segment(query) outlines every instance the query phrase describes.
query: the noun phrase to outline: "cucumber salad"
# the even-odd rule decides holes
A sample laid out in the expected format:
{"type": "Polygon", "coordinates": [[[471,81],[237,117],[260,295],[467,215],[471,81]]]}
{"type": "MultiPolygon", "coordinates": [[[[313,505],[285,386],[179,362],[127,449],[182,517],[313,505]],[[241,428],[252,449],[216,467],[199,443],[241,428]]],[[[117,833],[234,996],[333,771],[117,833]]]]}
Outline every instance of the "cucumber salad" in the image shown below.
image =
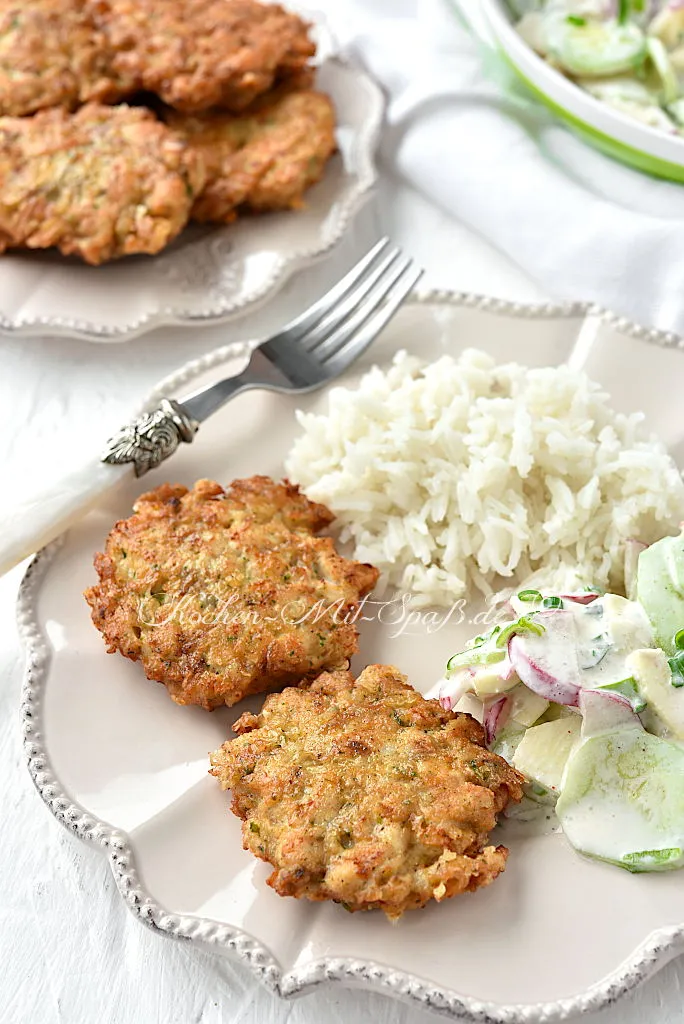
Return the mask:
{"type": "Polygon", "coordinates": [[[509,600],[510,619],[475,638],[449,660],[445,677],[437,686],[440,703],[449,710],[472,710],[476,699],[488,746],[506,759],[527,778],[526,799],[547,812],[553,807],[567,840],[582,853],[639,873],[684,867],[684,533],[641,549],[632,577],[629,599],[591,589],[567,594],[522,590],[509,600]]]}
{"type": "Polygon", "coordinates": [[[507,0],[517,20],[517,30],[529,45],[550,63],[599,100],[649,126],[673,134],[681,134],[684,129],[684,3],[680,0],[507,0]]]}

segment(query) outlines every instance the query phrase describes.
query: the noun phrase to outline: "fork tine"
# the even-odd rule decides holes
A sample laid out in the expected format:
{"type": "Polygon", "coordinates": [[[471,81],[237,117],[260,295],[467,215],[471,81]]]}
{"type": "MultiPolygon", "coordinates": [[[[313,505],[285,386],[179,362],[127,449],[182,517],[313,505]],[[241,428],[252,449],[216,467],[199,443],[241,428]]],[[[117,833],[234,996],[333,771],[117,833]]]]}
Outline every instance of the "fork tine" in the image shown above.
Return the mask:
{"type": "Polygon", "coordinates": [[[389,292],[385,303],[375,310],[362,326],[324,363],[325,370],[333,377],[341,373],[365,351],[391,319],[423,275],[423,270],[409,264],[406,271],[389,292]]]}
{"type": "Polygon", "coordinates": [[[328,313],[313,326],[310,331],[301,337],[300,341],[309,352],[314,351],[320,343],[330,336],[359,305],[366,295],[370,293],[402,255],[401,249],[395,247],[389,251],[375,268],[350,289],[342,300],[334,304],[328,313]]]}
{"type": "Polygon", "coordinates": [[[313,358],[320,362],[324,362],[338,351],[349,337],[363,324],[373,310],[380,306],[395,284],[412,264],[411,260],[405,257],[397,264],[392,266],[363,300],[355,305],[348,316],[342,321],[322,340],[314,347],[309,350],[313,358]]]}
{"type": "Polygon", "coordinates": [[[310,307],[284,327],[269,343],[274,344],[278,342],[282,336],[286,336],[288,342],[295,342],[324,316],[332,306],[345,297],[347,293],[365,274],[367,270],[385,249],[389,243],[389,239],[386,235],[368,251],[351,269],[342,279],[310,307]]]}

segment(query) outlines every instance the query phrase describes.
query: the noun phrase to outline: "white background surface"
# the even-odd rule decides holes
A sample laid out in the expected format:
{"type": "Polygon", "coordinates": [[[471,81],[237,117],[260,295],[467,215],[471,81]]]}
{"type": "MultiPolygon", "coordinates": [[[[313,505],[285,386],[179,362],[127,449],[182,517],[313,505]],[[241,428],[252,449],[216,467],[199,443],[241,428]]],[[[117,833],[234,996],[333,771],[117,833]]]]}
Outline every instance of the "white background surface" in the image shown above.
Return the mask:
{"type": "MultiPolygon", "coordinates": [[[[0,757],[2,839],[0,849],[0,1018],[6,1024],[267,1024],[336,1024],[371,1021],[375,1024],[426,1024],[439,1018],[378,995],[336,987],[319,990],[295,1003],[283,1003],[257,985],[248,972],[220,955],[204,953],[151,933],[131,917],[117,893],[104,856],[74,839],[53,820],[35,793],[23,764],[17,716],[22,661],[13,621],[13,607],[21,569],[0,581],[0,757]]],[[[0,340],[0,423],[2,484],[0,503],[11,509],[12,493],[40,477],[57,477],[127,418],[140,397],[161,377],[187,360],[231,340],[259,335],[300,309],[332,282],[381,231],[387,232],[426,268],[425,285],[491,294],[523,301],[540,301],[547,297],[520,271],[471,232],[383,173],[379,199],[362,214],[354,231],[329,261],[298,275],[268,307],[230,325],[192,333],[166,330],[123,345],[96,345],[64,340],[0,340]]],[[[684,975],[683,958],[618,1006],[586,1019],[589,1024],[670,1024],[684,1020],[681,985],[684,975]]],[[[587,907],[587,927],[591,928],[591,909],[587,907]]],[[[530,970],[543,970],[543,964],[531,964],[530,970]]]]}

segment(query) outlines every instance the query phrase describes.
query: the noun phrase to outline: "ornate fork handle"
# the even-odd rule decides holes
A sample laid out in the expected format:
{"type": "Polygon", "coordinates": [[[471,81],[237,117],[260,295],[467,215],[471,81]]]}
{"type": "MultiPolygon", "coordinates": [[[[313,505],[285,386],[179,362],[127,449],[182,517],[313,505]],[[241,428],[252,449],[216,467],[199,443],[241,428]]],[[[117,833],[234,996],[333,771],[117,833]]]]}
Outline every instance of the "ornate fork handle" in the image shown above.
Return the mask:
{"type": "Polygon", "coordinates": [[[173,454],[182,442],[191,443],[200,425],[176,400],[163,398],[157,408],[141,416],[121,429],[108,441],[102,454],[102,461],[112,465],[133,463],[136,477],[140,477],[173,454]]]}

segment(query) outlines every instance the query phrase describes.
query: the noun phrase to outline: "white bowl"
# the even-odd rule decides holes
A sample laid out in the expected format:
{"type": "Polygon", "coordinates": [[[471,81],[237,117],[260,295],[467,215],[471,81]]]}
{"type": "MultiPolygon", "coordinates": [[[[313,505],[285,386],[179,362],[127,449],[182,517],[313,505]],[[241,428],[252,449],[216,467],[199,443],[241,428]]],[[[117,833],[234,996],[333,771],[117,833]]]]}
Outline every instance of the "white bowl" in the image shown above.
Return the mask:
{"type": "Polygon", "coordinates": [[[512,15],[505,0],[480,0],[483,25],[489,32],[487,41],[497,46],[505,60],[542,102],[550,108],[590,144],[618,160],[654,175],[678,182],[684,182],[684,139],[641,124],[593,97],[548,64],[530,48],[514,28],[512,15]]]}

